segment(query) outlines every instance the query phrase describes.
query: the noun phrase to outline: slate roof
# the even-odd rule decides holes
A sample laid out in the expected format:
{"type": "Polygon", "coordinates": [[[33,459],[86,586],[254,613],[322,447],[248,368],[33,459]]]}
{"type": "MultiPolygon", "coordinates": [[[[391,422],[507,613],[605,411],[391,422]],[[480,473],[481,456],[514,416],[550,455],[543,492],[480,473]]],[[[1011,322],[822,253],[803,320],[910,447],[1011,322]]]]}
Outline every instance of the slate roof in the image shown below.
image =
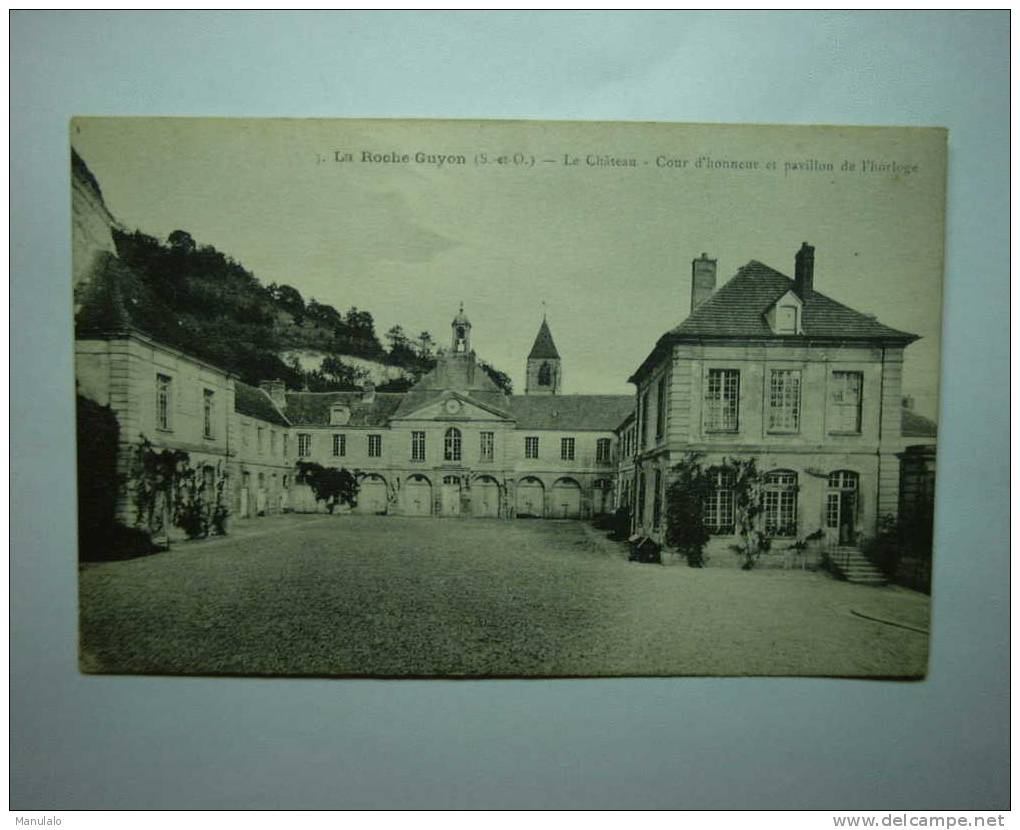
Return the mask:
{"type": "Polygon", "coordinates": [[[373,401],[369,404],[362,401],[362,392],[335,392],[323,393],[301,392],[286,392],[286,416],[294,426],[328,426],[330,422],[330,408],[337,403],[347,405],[351,411],[350,421],[344,426],[359,427],[385,427],[404,397],[404,393],[375,393],[373,401]]]}
{"type": "Polygon", "coordinates": [[[509,398],[511,416],[517,420],[517,429],[586,430],[613,431],[634,407],[634,397],[630,395],[556,395],[538,396],[516,395],[509,398]]]}
{"type": "Polygon", "coordinates": [[[903,408],[901,420],[901,433],[903,437],[929,437],[933,438],[937,436],[937,424],[932,420],[918,414],[907,408],[903,408]]]}
{"type": "Polygon", "coordinates": [[[282,426],[290,426],[289,422],[278,410],[267,393],[261,389],[244,383],[238,380],[235,384],[235,412],[282,426]]]}
{"type": "Polygon", "coordinates": [[[543,320],[529,355],[527,359],[561,359],[552,337],[551,332],[545,319],[543,320]]]}
{"type": "Polygon", "coordinates": [[[655,348],[630,380],[635,381],[654,362],[662,348],[671,343],[709,339],[763,339],[795,341],[803,338],[844,341],[890,342],[905,345],[918,339],[917,335],[891,328],[816,291],[808,291],[803,299],[802,334],[775,334],[764,317],[769,308],[786,293],[794,288],[794,280],[758,261],[752,260],[737,271],[736,275],[694,310],[688,318],[661,337],[655,348]]]}
{"type": "MultiPolygon", "coordinates": [[[[764,315],[773,303],[794,287],[794,281],[768,266],[754,260],[739,269],[734,277],[706,300],[686,320],[670,331],[671,335],[742,337],[796,337],[800,335],[778,335],[773,333],[764,315]]],[[[805,335],[815,337],[877,339],[913,341],[918,336],[885,326],[869,316],[856,311],[816,291],[809,291],[803,299],[802,329],[805,335]]]]}

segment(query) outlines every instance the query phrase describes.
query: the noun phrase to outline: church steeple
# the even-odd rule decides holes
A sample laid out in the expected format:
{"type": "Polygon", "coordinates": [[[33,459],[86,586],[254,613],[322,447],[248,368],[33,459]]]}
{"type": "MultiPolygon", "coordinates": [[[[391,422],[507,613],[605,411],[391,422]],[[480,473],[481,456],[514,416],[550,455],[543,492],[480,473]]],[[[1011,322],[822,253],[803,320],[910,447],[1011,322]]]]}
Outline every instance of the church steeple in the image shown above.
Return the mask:
{"type": "Polygon", "coordinates": [[[527,359],[526,387],[525,394],[530,395],[542,395],[557,394],[561,393],[562,377],[562,361],[554,342],[545,315],[543,319],[534,343],[527,359]]]}
{"type": "Polygon", "coordinates": [[[461,302],[458,314],[451,323],[452,333],[451,352],[456,353],[468,354],[471,350],[470,341],[471,324],[464,312],[463,302],[461,302]]]}

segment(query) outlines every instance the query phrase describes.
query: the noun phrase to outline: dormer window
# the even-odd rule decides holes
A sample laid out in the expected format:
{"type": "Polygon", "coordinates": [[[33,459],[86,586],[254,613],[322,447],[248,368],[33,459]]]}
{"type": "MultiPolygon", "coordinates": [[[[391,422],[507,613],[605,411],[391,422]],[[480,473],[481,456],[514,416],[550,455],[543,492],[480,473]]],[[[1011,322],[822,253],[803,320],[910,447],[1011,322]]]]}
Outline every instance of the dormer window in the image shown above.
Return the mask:
{"type": "Polygon", "coordinates": [[[782,305],[777,308],[776,325],[776,332],[780,334],[796,334],[798,330],[797,322],[798,312],[798,308],[793,305],[782,305]]]}
{"type": "Polygon", "coordinates": [[[330,425],[347,425],[350,419],[350,409],[346,405],[336,404],[330,408],[330,425]]]}
{"type": "Polygon", "coordinates": [[[781,335],[798,335],[803,333],[803,302],[794,291],[788,291],[771,305],[765,315],[768,324],[774,334],[781,335]]]}

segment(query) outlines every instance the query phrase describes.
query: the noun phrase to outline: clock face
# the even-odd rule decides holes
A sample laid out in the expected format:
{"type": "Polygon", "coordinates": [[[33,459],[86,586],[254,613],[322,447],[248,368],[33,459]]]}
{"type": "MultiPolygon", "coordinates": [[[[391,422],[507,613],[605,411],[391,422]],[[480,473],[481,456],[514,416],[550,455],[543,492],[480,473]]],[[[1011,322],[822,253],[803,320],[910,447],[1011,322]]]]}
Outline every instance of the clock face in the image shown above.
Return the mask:
{"type": "Polygon", "coordinates": [[[446,402],[445,406],[447,413],[454,414],[460,411],[461,407],[460,402],[454,399],[451,399],[446,402]]]}

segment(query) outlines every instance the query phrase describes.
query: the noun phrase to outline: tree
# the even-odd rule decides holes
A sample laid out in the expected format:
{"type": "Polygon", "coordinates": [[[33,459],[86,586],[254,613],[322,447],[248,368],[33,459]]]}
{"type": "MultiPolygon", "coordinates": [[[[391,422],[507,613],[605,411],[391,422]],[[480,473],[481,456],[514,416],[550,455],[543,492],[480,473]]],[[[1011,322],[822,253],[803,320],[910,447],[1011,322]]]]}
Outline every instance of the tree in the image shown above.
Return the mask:
{"type": "Polygon", "coordinates": [[[298,290],[288,285],[278,285],[274,283],[269,286],[270,294],[279,306],[292,315],[296,323],[300,325],[303,321],[306,311],[304,299],[298,290]]]}
{"type": "Polygon", "coordinates": [[[423,331],[418,335],[419,355],[423,360],[429,360],[432,356],[432,350],[434,346],[434,340],[431,334],[427,331],[423,331]]]}
{"type": "Polygon", "coordinates": [[[196,244],[194,239],[188,232],[181,230],[175,230],[168,236],[167,241],[173,251],[188,254],[193,253],[196,249],[196,244]]]}
{"type": "Polygon", "coordinates": [[[508,395],[513,395],[513,386],[511,378],[503,372],[497,369],[487,362],[479,360],[478,364],[494,383],[498,386],[508,395]]]}
{"type": "Polygon", "coordinates": [[[674,478],[666,490],[666,543],[680,550],[691,567],[702,567],[704,563],[704,548],[711,537],[704,521],[704,506],[712,488],[712,474],[701,466],[702,453],[688,452],[672,470],[674,478]]]}
{"type": "Polygon", "coordinates": [[[408,341],[403,329],[400,325],[394,325],[385,335],[386,339],[389,343],[391,352],[398,350],[406,346],[408,341]]]}
{"type": "Polygon", "coordinates": [[[342,360],[333,355],[327,355],[322,361],[320,369],[325,378],[330,381],[336,391],[350,391],[358,389],[369,374],[367,370],[345,364],[342,360]]]}
{"type": "Polygon", "coordinates": [[[359,486],[354,474],[343,468],[324,467],[314,462],[298,462],[296,480],[309,486],[312,490],[316,501],[325,502],[330,513],[334,512],[335,507],[340,504],[346,504],[355,507],[359,486]]]}

